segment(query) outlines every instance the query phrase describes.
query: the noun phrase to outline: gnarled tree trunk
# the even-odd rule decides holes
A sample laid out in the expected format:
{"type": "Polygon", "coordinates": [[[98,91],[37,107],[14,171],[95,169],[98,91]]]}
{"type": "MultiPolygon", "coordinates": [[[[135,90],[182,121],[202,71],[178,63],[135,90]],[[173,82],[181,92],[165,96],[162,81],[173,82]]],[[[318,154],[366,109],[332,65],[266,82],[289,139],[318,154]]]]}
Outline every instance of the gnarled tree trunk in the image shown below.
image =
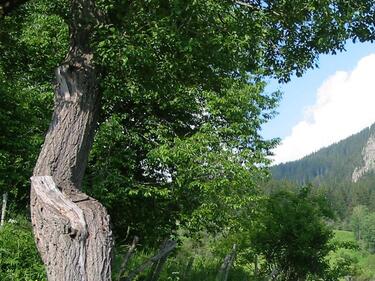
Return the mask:
{"type": "Polygon", "coordinates": [[[31,194],[31,213],[33,228],[38,249],[46,266],[48,281],[111,281],[111,260],[112,238],[109,222],[109,217],[105,209],[99,202],[80,191],[82,181],[94,135],[99,107],[99,99],[98,86],[95,69],[92,61],[93,57],[89,44],[90,34],[97,20],[94,5],[94,0],[72,0],[71,10],[70,37],[71,35],[70,49],[65,62],[56,70],[55,106],[52,121],[36,165],[32,179],[31,194]]]}

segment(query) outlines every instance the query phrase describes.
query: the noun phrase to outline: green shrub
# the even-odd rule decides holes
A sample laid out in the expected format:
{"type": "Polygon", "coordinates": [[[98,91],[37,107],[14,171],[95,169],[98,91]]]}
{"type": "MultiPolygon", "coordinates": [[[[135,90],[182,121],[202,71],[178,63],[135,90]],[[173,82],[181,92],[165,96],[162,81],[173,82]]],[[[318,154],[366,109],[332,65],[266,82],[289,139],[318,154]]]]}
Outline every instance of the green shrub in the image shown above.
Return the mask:
{"type": "Polygon", "coordinates": [[[263,269],[267,275],[275,269],[278,273],[278,280],[305,280],[309,277],[313,280],[337,280],[337,278],[329,278],[326,276],[331,275],[327,256],[335,247],[329,242],[333,236],[333,232],[326,224],[324,219],[330,217],[331,213],[327,207],[326,202],[323,197],[317,196],[311,194],[311,187],[307,186],[302,188],[296,193],[281,190],[271,194],[269,198],[264,205],[265,208],[263,213],[259,218],[258,227],[254,228],[253,232],[250,236],[252,239],[252,245],[256,251],[261,254],[267,262],[267,267],[263,269]]]}
{"type": "Polygon", "coordinates": [[[46,279],[44,267],[36,249],[30,223],[23,217],[19,216],[14,220],[5,224],[3,228],[0,229],[0,280],[5,281],[45,281],[46,279]]]}

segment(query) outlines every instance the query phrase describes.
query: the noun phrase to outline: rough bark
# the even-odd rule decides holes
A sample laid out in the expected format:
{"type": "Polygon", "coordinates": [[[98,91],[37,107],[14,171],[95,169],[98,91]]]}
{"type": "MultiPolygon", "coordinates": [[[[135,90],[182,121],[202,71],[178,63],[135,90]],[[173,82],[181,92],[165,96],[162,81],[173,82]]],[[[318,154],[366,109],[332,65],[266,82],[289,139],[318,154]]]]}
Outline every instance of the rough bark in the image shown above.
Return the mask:
{"type": "Polygon", "coordinates": [[[56,71],[55,106],[51,124],[34,170],[31,189],[31,214],[34,232],[37,246],[47,270],[48,281],[111,281],[111,261],[112,235],[109,224],[109,217],[105,209],[99,202],[80,191],[83,177],[94,136],[99,105],[98,83],[90,49],[89,38],[97,19],[94,12],[94,0],[72,0],[71,4],[70,41],[70,48],[66,60],[56,71]]]}

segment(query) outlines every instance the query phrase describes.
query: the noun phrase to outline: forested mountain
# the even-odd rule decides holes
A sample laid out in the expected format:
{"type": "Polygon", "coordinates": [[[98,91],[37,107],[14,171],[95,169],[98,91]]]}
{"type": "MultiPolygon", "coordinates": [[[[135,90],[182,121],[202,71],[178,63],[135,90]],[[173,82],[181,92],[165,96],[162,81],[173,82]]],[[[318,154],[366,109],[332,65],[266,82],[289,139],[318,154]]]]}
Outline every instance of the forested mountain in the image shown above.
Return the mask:
{"type": "Polygon", "coordinates": [[[375,137],[375,123],[373,125],[339,142],[326,147],[299,160],[276,165],[271,168],[272,174],[274,179],[280,179],[289,180],[300,184],[311,183],[345,182],[356,181],[361,177],[369,174],[373,171],[372,164],[375,155],[373,151],[373,141],[375,137]]]}
{"type": "Polygon", "coordinates": [[[300,186],[307,184],[313,184],[316,190],[324,193],[331,203],[339,218],[346,220],[350,215],[354,207],[360,205],[367,206],[371,211],[375,211],[375,152],[374,148],[375,132],[375,123],[373,125],[341,141],[320,150],[299,160],[281,164],[271,167],[272,176],[274,180],[269,183],[269,188],[278,189],[280,186],[285,187],[295,188],[296,184],[300,186]]]}

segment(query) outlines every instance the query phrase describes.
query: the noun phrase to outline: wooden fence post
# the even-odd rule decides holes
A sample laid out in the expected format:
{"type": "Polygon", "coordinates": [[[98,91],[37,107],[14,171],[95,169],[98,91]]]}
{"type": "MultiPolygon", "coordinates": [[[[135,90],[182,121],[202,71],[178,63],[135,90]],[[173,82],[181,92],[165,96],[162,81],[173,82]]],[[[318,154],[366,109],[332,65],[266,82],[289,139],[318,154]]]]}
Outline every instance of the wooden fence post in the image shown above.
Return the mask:
{"type": "Polygon", "coordinates": [[[232,250],[232,252],[225,257],[223,262],[216,277],[216,281],[227,281],[229,274],[230,269],[235,259],[236,253],[236,244],[234,244],[232,250]]]}
{"type": "Polygon", "coordinates": [[[132,244],[129,248],[120,267],[119,273],[118,276],[117,281],[120,281],[124,272],[125,272],[127,265],[134,251],[139,240],[140,239],[136,236],[134,236],[132,244]]]}
{"type": "MultiPolygon", "coordinates": [[[[158,262],[162,259],[164,258],[166,259],[169,254],[176,248],[177,244],[175,241],[167,240],[167,242],[163,245],[165,245],[156,255],[147,260],[136,269],[129,273],[130,274],[126,277],[121,278],[122,281],[133,281],[136,276],[154,264],[158,262]]],[[[155,270],[157,271],[155,276],[153,276],[158,278],[161,270],[161,267],[156,266],[155,270]]],[[[162,266],[164,263],[160,265],[162,266]]],[[[156,280],[158,279],[153,279],[156,280]]]]}
{"type": "Polygon", "coordinates": [[[0,227],[3,227],[5,222],[5,217],[7,204],[8,198],[8,194],[6,191],[3,195],[2,206],[1,218],[0,227]]]}
{"type": "Polygon", "coordinates": [[[188,261],[184,272],[182,277],[182,281],[184,281],[188,280],[194,261],[195,258],[194,257],[190,257],[188,261]]]}

